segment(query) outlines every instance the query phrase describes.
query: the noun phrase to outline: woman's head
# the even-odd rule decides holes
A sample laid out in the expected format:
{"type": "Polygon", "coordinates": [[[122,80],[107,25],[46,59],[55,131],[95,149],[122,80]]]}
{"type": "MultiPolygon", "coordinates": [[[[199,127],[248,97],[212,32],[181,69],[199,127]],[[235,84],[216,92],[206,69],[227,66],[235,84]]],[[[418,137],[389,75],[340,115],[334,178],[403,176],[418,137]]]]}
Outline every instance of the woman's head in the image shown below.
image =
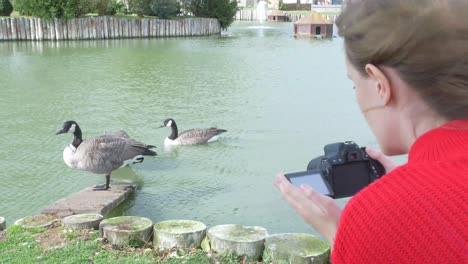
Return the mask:
{"type": "Polygon", "coordinates": [[[403,148],[396,146],[395,141],[405,140],[406,135],[396,133],[400,126],[406,126],[401,121],[402,110],[407,115],[422,116],[426,115],[443,118],[447,120],[468,118],[468,15],[468,0],[348,0],[336,22],[340,34],[344,39],[349,74],[356,85],[356,95],[360,106],[384,151],[389,154],[401,154],[403,148]],[[395,149],[390,148],[392,141],[395,149]]]}

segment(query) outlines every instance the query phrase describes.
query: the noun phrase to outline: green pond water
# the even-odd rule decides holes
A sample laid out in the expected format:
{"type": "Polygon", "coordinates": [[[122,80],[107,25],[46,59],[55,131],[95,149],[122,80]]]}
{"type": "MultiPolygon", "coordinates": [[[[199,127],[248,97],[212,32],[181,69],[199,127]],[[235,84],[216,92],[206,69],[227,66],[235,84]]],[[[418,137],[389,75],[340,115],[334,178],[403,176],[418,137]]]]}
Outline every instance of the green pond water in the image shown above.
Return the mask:
{"type": "MultiPolygon", "coordinates": [[[[62,160],[62,149],[73,140],[71,134],[55,136],[65,120],[75,120],[80,124],[84,137],[97,135],[107,131],[124,129],[134,138],[157,146],[159,156],[146,159],[144,163],[118,171],[111,177],[114,181],[139,183],[142,187],[113,213],[147,217],[155,222],[172,219],[200,220],[209,227],[220,224],[237,224],[265,227],[270,233],[293,232],[316,233],[302,221],[286,203],[272,183],[278,173],[304,170],[309,160],[323,153],[323,145],[351,139],[362,145],[378,146],[358,109],[351,83],[346,77],[342,39],[318,40],[293,37],[293,23],[264,24],[237,22],[220,36],[196,38],[112,40],[59,42],[0,42],[0,213],[10,225],[18,218],[39,213],[48,204],[89,186],[104,182],[104,176],[69,169],[62,160]],[[206,145],[164,148],[163,141],[170,133],[169,128],[157,129],[168,116],[176,119],[180,131],[190,128],[216,126],[229,130],[216,142],[206,145]]],[[[340,202],[343,206],[347,200],[343,198],[340,202]]]]}

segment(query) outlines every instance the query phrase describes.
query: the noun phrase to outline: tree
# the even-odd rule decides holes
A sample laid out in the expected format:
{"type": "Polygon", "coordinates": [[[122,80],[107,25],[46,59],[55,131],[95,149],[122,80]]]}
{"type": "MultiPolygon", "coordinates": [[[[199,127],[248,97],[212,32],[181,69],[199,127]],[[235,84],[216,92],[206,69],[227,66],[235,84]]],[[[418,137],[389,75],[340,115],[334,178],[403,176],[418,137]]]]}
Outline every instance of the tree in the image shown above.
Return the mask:
{"type": "Polygon", "coordinates": [[[222,29],[225,29],[231,25],[234,20],[238,7],[237,6],[237,0],[190,0],[189,3],[188,8],[195,16],[200,17],[204,17],[215,18],[219,20],[222,29]]]}
{"type": "Polygon", "coordinates": [[[132,13],[136,14],[140,17],[142,17],[146,14],[151,14],[152,12],[151,8],[150,7],[150,1],[152,0],[128,0],[128,4],[129,12],[132,13]]]}
{"type": "Polygon", "coordinates": [[[109,5],[110,5],[111,0],[97,0],[96,3],[98,15],[101,16],[106,15],[108,10],[107,10],[109,5]]]}
{"type": "Polygon", "coordinates": [[[34,16],[46,19],[61,18],[65,18],[65,19],[77,17],[95,11],[96,5],[96,0],[15,0],[14,4],[17,11],[22,15],[30,16],[34,16]]]}
{"type": "Polygon", "coordinates": [[[150,4],[150,7],[154,14],[158,16],[163,19],[166,19],[176,15],[180,14],[181,10],[180,11],[181,7],[180,4],[178,0],[152,0],[150,4]]]}
{"type": "Polygon", "coordinates": [[[10,16],[13,10],[13,7],[9,0],[0,0],[0,16],[10,16]]]}

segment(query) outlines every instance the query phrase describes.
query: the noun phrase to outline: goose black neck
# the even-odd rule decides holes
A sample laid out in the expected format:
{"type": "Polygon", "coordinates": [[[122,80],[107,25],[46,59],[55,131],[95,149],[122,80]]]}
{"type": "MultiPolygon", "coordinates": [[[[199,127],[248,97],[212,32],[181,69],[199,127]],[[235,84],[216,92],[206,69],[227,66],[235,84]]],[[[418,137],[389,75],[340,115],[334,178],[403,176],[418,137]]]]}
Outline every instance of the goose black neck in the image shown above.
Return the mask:
{"type": "Polygon", "coordinates": [[[176,124],[175,121],[172,121],[171,128],[171,133],[169,137],[169,139],[174,140],[178,137],[178,129],[176,124]]]}
{"type": "Polygon", "coordinates": [[[76,149],[81,144],[83,140],[82,139],[82,132],[78,125],[76,125],[75,130],[73,133],[74,135],[74,140],[73,140],[72,144],[76,149]]]}

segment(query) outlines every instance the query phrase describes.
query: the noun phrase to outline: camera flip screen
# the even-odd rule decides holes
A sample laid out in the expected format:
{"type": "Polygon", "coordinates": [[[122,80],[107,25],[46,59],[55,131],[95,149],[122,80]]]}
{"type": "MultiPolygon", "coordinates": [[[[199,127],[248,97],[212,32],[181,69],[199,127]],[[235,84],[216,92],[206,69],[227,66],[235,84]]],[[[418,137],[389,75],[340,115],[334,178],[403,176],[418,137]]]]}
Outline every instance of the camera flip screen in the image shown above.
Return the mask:
{"type": "Polygon", "coordinates": [[[335,167],[333,180],[335,195],[336,193],[337,198],[344,197],[352,196],[368,185],[371,181],[369,177],[369,166],[367,160],[362,162],[355,162],[342,165],[338,165],[335,167]]]}
{"type": "Polygon", "coordinates": [[[319,170],[308,170],[310,171],[297,172],[285,174],[286,177],[291,183],[297,187],[300,187],[303,183],[311,187],[318,192],[325,195],[330,196],[334,196],[327,184],[322,177],[319,170]]]}

